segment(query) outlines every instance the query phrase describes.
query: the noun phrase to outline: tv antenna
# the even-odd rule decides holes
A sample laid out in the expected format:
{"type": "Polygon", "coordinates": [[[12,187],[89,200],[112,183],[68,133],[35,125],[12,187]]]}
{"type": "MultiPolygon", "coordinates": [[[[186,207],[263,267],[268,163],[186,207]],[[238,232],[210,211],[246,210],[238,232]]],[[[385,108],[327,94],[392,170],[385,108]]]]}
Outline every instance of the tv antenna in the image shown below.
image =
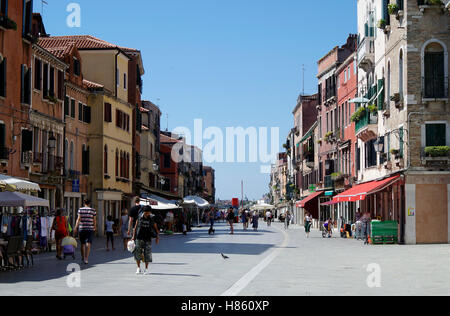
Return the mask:
{"type": "Polygon", "coordinates": [[[43,18],[44,12],[44,5],[48,5],[48,2],[44,0],[41,0],[41,14],[43,18]]]}

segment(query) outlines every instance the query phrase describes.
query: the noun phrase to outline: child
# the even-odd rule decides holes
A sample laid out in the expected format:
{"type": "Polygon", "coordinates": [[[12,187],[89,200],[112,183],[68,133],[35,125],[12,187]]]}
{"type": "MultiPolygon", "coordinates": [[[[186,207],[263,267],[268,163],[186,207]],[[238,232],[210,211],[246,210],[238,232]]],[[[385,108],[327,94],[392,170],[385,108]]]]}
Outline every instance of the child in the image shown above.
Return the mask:
{"type": "Polygon", "coordinates": [[[111,215],[107,217],[106,226],[106,232],[107,240],[106,247],[108,252],[109,250],[109,241],[111,240],[112,249],[113,251],[115,250],[114,245],[114,222],[111,215]]]}

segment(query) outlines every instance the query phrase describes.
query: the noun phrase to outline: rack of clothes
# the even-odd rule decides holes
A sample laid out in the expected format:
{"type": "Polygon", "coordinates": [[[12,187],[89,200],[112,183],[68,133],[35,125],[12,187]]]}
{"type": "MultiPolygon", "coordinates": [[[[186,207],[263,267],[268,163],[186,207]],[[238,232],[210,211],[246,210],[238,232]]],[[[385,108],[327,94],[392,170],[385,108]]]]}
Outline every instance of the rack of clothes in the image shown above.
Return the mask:
{"type": "Polygon", "coordinates": [[[18,208],[3,207],[0,213],[0,237],[6,239],[19,236],[23,237],[24,242],[29,241],[30,237],[33,242],[33,252],[44,252],[51,251],[51,245],[50,241],[54,239],[54,231],[51,230],[54,218],[54,214],[52,214],[45,209],[41,208],[30,208],[26,209],[18,208]]]}

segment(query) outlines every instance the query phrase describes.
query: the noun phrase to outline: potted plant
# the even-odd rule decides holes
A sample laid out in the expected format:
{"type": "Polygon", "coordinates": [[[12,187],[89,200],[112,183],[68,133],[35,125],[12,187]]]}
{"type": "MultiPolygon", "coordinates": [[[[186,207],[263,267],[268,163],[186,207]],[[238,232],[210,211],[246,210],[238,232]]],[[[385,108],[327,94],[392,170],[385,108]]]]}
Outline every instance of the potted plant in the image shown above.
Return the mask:
{"type": "Polygon", "coordinates": [[[390,15],[396,15],[398,13],[399,9],[398,5],[396,4],[389,4],[388,7],[388,11],[390,15]]]}
{"type": "Polygon", "coordinates": [[[425,148],[425,153],[427,157],[448,157],[450,153],[450,147],[448,146],[430,146],[425,148]]]}
{"type": "Polygon", "coordinates": [[[352,122],[356,122],[355,123],[362,119],[366,114],[366,108],[364,107],[359,107],[351,117],[352,122]]]}
{"type": "Polygon", "coordinates": [[[342,173],[338,172],[334,173],[331,174],[331,179],[335,181],[335,180],[339,180],[342,176],[342,173]]]}
{"type": "Polygon", "coordinates": [[[395,156],[396,159],[400,158],[399,157],[399,153],[401,152],[397,149],[391,149],[390,152],[393,156],[395,156]]]}
{"type": "Polygon", "coordinates": [[[332,140],[333,132],[331,131],[327,133],[326,132],[324,139],[326,142],[331,142],[332,140]]]}
{"type": "Polygon", "coordinates": [[[378,25],[378,29],[379,28],[383,30],[385,29],[387,24],[386,21],[387,20],[381,19],[378,21],[377,27],[378,25]]]}
{"type": "Polygon", "coordinates": [[[378,111],[378,107],[375,105],[371,105],[367,107],[369,108],[367,109],[371,112],[369,113],[377,113],[378,111]]]}
{"type": "Polygon", "coordinates": [[[318,139],[317,142],[320,146],[322,143],[322,139],[318,139]]]}

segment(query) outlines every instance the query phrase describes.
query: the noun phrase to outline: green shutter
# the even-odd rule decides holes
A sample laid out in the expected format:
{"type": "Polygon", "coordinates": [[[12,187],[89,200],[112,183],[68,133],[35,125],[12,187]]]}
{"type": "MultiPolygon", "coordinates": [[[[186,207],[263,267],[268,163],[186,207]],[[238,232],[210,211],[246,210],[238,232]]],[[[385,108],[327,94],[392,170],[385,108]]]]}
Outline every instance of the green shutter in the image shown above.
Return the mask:
{"type": "Polygon", "coordinates": [[[385,82],[384,78],[379,80],[378,79],[377,93],[379,93],[377,100],[378,110],[383,110],[384,108],[385,93],[384,88],[384,82],[385,82]]]}
{"type": "Polygon", "coordinates": [[[399,151],[400,157],[403,157],[404,149],[404,138],[403,140],[404,135],[404,131],[403,127],[400,127],[399,132],[399,138],[400,146],[399,151]]]}
{"type": "Polygon", "coordinates": [[[444,124],[427,124],[426,127],[426,147],[435,146],[446,146],[446,125],[444,124]]]}

